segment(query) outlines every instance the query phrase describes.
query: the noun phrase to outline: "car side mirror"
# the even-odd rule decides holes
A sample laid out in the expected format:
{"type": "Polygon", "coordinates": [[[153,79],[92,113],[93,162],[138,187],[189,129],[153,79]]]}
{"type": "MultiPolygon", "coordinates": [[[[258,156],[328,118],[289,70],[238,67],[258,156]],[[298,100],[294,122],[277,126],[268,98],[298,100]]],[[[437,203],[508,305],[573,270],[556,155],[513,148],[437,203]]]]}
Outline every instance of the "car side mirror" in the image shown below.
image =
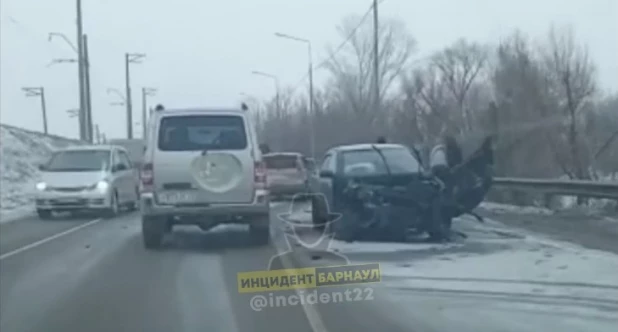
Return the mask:
{"type": "Polygon", "coordinates": [[[46,167],[44,164],[40,164],[39,166],[38,164],[38,169],[41,171],[45,171],[46,167]]]}
{"type": "Polygon", "coordinates": [[[334,177],[334,172],[330,170],[322,170],[319,172],[319,176],[322,177],[326,178],[330,178],[334,177]]]}

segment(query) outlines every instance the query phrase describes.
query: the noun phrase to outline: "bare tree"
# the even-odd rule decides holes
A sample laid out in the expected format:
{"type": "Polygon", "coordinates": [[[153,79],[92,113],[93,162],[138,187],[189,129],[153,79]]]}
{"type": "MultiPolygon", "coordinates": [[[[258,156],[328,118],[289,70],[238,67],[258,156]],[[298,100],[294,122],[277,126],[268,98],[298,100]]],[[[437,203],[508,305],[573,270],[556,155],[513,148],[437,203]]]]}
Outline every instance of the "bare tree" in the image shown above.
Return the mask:
{"type": "Polygon", "coordinates": [[[450,101],[447,95],[448,91],[438,72],[434,66],[414,70],[411,75],[404,77],[402,84],[402,90],[404,97],[403,106],[406,112],[410,113],[416,123],[416,129],[420,132],[414,137],[418,137],[421,142],[432,142],[447,132],[450,132],[453,121],[449,118],[450,101]]]}
{"type": "Polygon", "coordinates": [[[576,44],[573,32],[570,28],[558,31],[554,27],[549,31],[548,44],[543,56],[547,79],[553,95],[557,102],[557,107],[568,119],[568,127],[566,131],[567,143],[569,148],[572,171],[573,176],[580,179],[589,178],[586,165],[589,157],[585,155],[579,135],[580,125],[579,113],[587,101],[592,97],[596,90],[595,67],[588,55],[587,47],[576,44]]]}
{"type": "MultiPolygon", "coordinates": [[[[353,112],[359,115],[372,114],[370,107],[373,70],[373,41],[372,26],[368,21],[364,22],[357,17],[347,17],[338,28],[339,34],[344,38],[350,39],[337,54],[331,49],[332,58],[325,65],[332,75],[331,87],[338,92],[338,97],[350,103],[353,112]]],[[[394,82],[404,70],[415,48],[415,41],[407,31],[403,22],[390,19],[384,19],[379,28],[379,54],[381,97],[384,101],[394,82]]]]}
{"type": "Polygon", "coordinates": [[[463,119],[463,123],[467,131],[471,130],[473,126],[470,113],[465,106],[466,96],[471,86],[486,64],[487,58],[487,53],[485,48],[479,44],[467,42],[466,40],[460,39],[451,46],[436,54],[433,58],[432,64],[440,70],[442,78],[455,99],[457,107],[463,119]]]}

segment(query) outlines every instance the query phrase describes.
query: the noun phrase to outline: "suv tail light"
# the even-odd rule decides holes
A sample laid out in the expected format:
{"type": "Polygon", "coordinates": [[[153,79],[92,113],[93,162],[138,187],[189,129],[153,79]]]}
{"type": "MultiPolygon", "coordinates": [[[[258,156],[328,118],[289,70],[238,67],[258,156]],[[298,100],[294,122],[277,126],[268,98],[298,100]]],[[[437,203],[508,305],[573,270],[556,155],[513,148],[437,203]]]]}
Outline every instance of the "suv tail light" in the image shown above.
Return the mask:
{"type": "Polygon", "coordinates": [[[263,162],[255,162],[254,167],[254,178],[255,184],[257,189],[265,189],[266,187],[266,183],[267,179],[266,176],[267,172],[266,170],[265,163],[263,162]]]}
{"type": "Polygon", "coordinates": [[[153,164],[151,163],[146,163],[142,168],[140,175],[140,177],[142,185],[142,191],[152,191],[152,188],[154,183],[154,179],[153,164]]]}

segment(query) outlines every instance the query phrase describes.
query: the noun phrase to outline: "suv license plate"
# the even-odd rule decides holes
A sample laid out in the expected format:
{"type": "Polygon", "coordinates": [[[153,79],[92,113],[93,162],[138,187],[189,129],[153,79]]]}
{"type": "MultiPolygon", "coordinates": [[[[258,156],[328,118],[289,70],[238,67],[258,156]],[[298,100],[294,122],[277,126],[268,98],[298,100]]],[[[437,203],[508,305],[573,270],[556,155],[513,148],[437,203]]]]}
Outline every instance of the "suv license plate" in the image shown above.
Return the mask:
{"type": "Polygon", "coordinates": [[[195,193],[191,192],[173,192],[169,193],[161,193],[158,197],[160,202],[168,204],[177,204],[190,203],[195,202],[195,193]]]}

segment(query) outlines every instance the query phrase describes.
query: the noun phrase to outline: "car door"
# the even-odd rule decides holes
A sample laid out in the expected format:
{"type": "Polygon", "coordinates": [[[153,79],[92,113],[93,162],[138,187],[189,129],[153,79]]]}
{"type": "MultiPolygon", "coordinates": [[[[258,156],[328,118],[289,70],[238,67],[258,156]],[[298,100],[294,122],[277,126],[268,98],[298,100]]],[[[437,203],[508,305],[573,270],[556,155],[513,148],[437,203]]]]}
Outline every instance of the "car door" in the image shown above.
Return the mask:
{"type": "Polygon", "coordinates": [[[319,185],[320,192],[324,195],[328,204],[329,210],[332,211],[334,205],[333,196],[333,184],[335,173],[336,167],[336,161],[334,153],[330,153],[326,155],[320,168],[319,185]]]}
{"type": "Polygon", "coordinates": [[[137,199],[137,176],[135,168],[132,163],[129,156],[125,151],[119,150],[118,154],[121,162],[127,166],[126,169],[120,172],[121,181],[121,185],[123,189],[125,195],[126,201],[133,201],[137,199]]]}

